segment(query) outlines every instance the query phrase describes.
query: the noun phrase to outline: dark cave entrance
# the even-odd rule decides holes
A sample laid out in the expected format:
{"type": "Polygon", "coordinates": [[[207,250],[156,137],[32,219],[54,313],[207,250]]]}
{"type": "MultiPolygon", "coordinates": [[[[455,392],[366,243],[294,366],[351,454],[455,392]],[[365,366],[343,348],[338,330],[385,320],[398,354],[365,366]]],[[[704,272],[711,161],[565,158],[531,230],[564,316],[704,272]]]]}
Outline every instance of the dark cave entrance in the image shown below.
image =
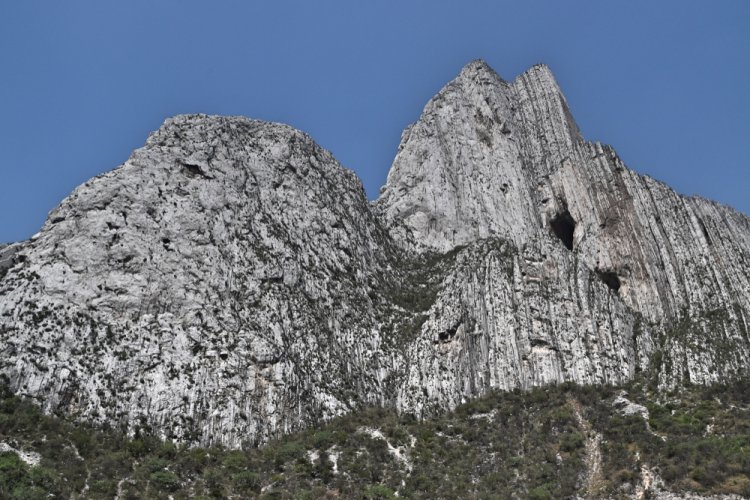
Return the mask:
{"type": "Polygon", "coordinates": [[[599,270],[597,268],[596,272],[599,278],[613,291],[618,292],[620,288],[621,284],[619,278],[615,272],[599,270]]]}
{"type": "Polygon", "coordinates": [[[567,209],[563,212],[559,213],[550,221],[550,225],[555,235],[561,240],[568,250],[573,250],[573,239],[576,223],[567,209]]]}

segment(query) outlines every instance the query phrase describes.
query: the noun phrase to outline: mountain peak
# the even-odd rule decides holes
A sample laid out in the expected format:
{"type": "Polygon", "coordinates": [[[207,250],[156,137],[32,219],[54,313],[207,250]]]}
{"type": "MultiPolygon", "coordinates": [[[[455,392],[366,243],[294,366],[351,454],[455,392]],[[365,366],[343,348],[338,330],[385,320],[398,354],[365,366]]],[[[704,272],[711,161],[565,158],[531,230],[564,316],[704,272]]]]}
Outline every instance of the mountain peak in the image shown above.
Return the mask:
{"type": "Polygon", "coordinates": [[[193,140],[202,138],[207,140],[211,138],[217,139],[223,136],[226,141],[230,135],[248,135],[261,130],[285,136],[298,134],[306,137],[304,133],[286,124],[257,120],[242,116],[231,116],[200,114],[178,114],[165,119],[161,126],[148,136],[147,145],[159,144],[166,141],[172,143],[179,141],[193,140]]]}
{"type": "Polygon", "coordinates": [[[545,63],[536,63],[523,72],[519,77],[526,75],[534,75],[538,77],[542,77],[551,79],[555,80],[554,74],[549,66],[545,63]]]}
{"type": "MultiPolygon", "coordinates": [[[[495,79],[504,83],[506,82],[484,59],[475,59],[464,65],[455,81],[485,81],[488,79],[495,79]]],[[[551,68],[546,63],[537,63],[530,67],[514,79],[512,83],[516,84],[520,81],[525,80],[533,81],[561,92],[558,82],[551,68]]]]}
{"type": "Polygon", "coordinates": [[[535,88],[537,93],[545,93],[549,95],[558,94],[561,100],[565,101],[564,95],[556,78],[550,67],[543,63],[539,63],[534,65],[519,75],[513,80],[512,85],[518,88],[523,86],[535,88]]]}
{"type": "Polygon", "coordinates": [[[548,66],[536,64],[510,83],[506,82],[482,59],[471,62],[427,104],[419,120],[404,132],[398,153],[379,202],[390,220],[400,220],[414,231],[420,241],[429,247],[444,251],[492,235],[502,235],[519,244],[525,243],[529,234],[524,228],[539,226],[534,201],[527,195],[532,188],[534,178],[546,175],[560,163],[580,138],[577,127],[569,112],[564,98],[548,66]],[[550,151],[547,156],[520,162],[527,144],[531,151],[550,151]],[[478,191],[490,193],[503,192],[503,196],[476,196],[478,191]],[[423,195],[430,192],[442,194],[438,198],[423,195]],[[560,144],[550,149],[550,140],[560,144]]]}
{"type": "Polygon", "coordinates": [[[494,78],[503,81],[503,80],[491,66],[487,62],[482,59],[476,59],[471,61],[462,68],[457,78],[459,80],[468,80],[475,81],[478,79],[494,78]]]}

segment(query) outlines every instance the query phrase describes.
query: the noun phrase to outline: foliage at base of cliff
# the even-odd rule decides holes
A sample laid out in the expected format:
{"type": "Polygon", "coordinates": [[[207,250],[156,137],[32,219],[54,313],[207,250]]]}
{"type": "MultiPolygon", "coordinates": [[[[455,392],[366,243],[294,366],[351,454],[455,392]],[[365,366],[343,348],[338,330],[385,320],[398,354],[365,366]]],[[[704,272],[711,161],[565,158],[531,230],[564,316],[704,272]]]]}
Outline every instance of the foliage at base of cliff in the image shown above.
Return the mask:
{"type": "Polygon", "coordinates": [[[0,395],[0,441],[5,448],[40,455],[39,464],[30,466],[14,451],[0,452],[0,498],[101,498],[184,498],[193,497],[216,498],[395,498],[563,498],[577,495],[629,497],[646,485],[645,470],[662,479],[665,488],[681,492],[750,494],[750,382],[738,382],[714,387],[694,387],[658,397],[649,394],[646,387],[636,383],[623,387],[583,387],[566,385],[487,395],[431,420],[420,421],[378,407],[335,419],[314,429],[291,435],[258,449],[241,450],[186,448],[145,435],[128,438],[116,430],[94,428],[42,414],[33,403],[19,399],[4,389],[0,395]],[[624,401],[641,411],[628,413],[624,401]]]}

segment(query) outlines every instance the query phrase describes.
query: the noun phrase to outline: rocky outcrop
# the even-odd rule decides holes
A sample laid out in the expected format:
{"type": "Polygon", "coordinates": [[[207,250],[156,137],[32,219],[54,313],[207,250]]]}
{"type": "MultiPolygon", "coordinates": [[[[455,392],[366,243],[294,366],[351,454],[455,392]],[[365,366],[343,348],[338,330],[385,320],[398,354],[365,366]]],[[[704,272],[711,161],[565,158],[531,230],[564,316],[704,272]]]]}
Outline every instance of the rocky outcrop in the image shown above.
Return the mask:
{"type": "Polygon", "coordinates": [[[358,179],[306,135],[287,126],[237,118],[194,115],[171,118],[122,166],[84,184],[53,211],[39,234],[22,246],[0,249],[0,262],[11,263],[0,285],[0,370],[14,391],[37,399],[45,409],[121,426],[133,433],[142,428],[181,441],[231,445],[255,444],[366,404],[385,404],[425,416],[493,389],[523,388],[557,382],[618,383],[651,370],[663,388],[685,382],[708,383],[747,372],[750,355],[750,221],[742,214],[704,199],[682,197],[664,185],[627,169],[611,147],[584,141],[548,67],[536,66],[509,83],[481,61],[474,61],[428,103],[418,122],[407,128],[379,201],[369,204],[358,179]]]}
{"type": "Polygon", "coordinates": [[[11,244],[0,244],[0,280],[5,275],[8,269],[9,269],[18,262],[18,252],[22,249],[23,245],[22,243],[13,243],[11,244]]]}
{"type": "MultiPolygon", "coordinates": [[[[482,239],[503,238],[513,242],[526,257],[511,252],[507,260],[551,262],[562,271],[541,277],[541,287],[562,291],[582,281],[575,276],[596,276],[604,287],[552,295],[538,291],[528,294],[534,298],[550,296],[553,304],[569,304],[582,295],[610,299],[622,313],[615,316],[614,339],[609,338],[619,360],[630,360],[631,371],[654,353],[662,387],[686,381],[708,383],[747,371],[750,298],[750,220],[740,213],[707,200],[682,197],[663,184],[629,170],[609,146],[583,141],[554,77],[546,66],[535,66],[511,82],[504,81],[482,61],[474,61],[428,103],[420,119],[404,132],[394,164],[377,205],[394,238],[417,249],[445,252],[482,239]],[[575,261],[574,272],[566,269],[566,261],[575,261]]],[[[449,287],[451,291],[469,290],[467,311],[485,318],[519,300],[488,295],[486,278],[470,272],[449,287]]],[[[527,334],[534,329],[517,315],[510,321],[494,318],[476,330],[489,349],[482,357],[498,360],[514,350],[504,343],[513,338],[516,325],[527,334]]],[[[453,374],[453,400],[476,378],[486,380],[484,363],[461,364],[458,360],[476,348],[468,335],[439,363],[453,374]]],[[[580,317],[591,323],[591,311],[586,307],[564,311],[541,307],[539,324],[555,324],[548,329],[556,340],[570,336],[582,341],[580,317]],[[567,317],[571,324],[558,323],[567,317]]],[[[438,385],[446,383],[445,368],[439,374],[429,356],[409,356],[423,366],[414,369],[438,385]]],[[[597,372],[587,368],[585,377],[537,367],[532,377],[585,382],[597,372]]],[[[518,364],[490,361],[491,368],[509,367],[514,376],[523,376],[518,364]]],[[[570,366],[561,351],[555,351],[552,366],[570,366]]],[[[438,335],[442,326],[429,325],[424,338],[438,335]]],[[[498,376],[488,386],[506,388],[505,380],[498,376]]],[[[481,257],[469,267],[482,269],[481,257]]],[[[515,277],[527,280],[534,272],[515,277]]],[[[519,379],[509,385],[525,385],[519,379]]],[[[626,373],[627,362],[619,367],[626,373]]]]}
{"type": "Polygon", "coordinates": [[[23,260],[0,285],[1,368],[17,392],[39,399],[45,408],[133,428],[155,429],[177,439],[233,445],[256,442],[347,411],[359,402],[382,402],[384,377],[392,368],[380,353],[382,340],[375,318],[378,307],[373,290],[389,278],[390,243],[369,209],[360,181],[305,135],[286,126],[236,118],[182,116],[168,120],[124,165],[84,184],[51,213],[41,233],[21,253],[23,260]]]}
{"type": "Polygon", "coordinates": [[[402,410],[425,415],[438,408],[454,407],[491,389],[523,388],[567,381],[582,383],[623,383],[648,364],[647,353],[652,351],[651,333],[640,325],[638,317],[590,270],[583,265],[575,255],[551,241],[539,241],[519,249],[511,243],[498,240],[484,240],[459,252],[449,275],[441,284],[441,290],[418,337],[410,346],[406,358],[409,368],[397,402],[402,410]]]}

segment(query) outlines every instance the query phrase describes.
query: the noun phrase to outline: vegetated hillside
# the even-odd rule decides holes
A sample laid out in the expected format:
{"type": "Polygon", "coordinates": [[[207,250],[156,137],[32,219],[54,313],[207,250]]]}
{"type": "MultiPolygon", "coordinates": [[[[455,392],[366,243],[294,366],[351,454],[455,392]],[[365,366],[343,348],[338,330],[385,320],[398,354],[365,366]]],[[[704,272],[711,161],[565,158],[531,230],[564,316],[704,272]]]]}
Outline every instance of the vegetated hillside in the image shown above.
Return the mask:
{"type": "Polygon", "coordinates": [[[524,391],[497,392],[463,405],[439,417],[422,421],[379,407],[342,416],[322,426],[287,436],[263,447],[238,450],[181,447],[144,434],[129,440],[117,429],[97,429],[41,413],[37,407],[3,390],[0,406],[0,440],[4,449],[14,448],[39,465],[30,466],[13,451],[0,452],[0,498],[167,498],[252,498],[480,498],[678,498],[668,491],[750,496],[750,382],[708,387],[692,387],[654,399],[646,386],[636,382],[623,387],[584,387],[568,384],[524,391]]]}

